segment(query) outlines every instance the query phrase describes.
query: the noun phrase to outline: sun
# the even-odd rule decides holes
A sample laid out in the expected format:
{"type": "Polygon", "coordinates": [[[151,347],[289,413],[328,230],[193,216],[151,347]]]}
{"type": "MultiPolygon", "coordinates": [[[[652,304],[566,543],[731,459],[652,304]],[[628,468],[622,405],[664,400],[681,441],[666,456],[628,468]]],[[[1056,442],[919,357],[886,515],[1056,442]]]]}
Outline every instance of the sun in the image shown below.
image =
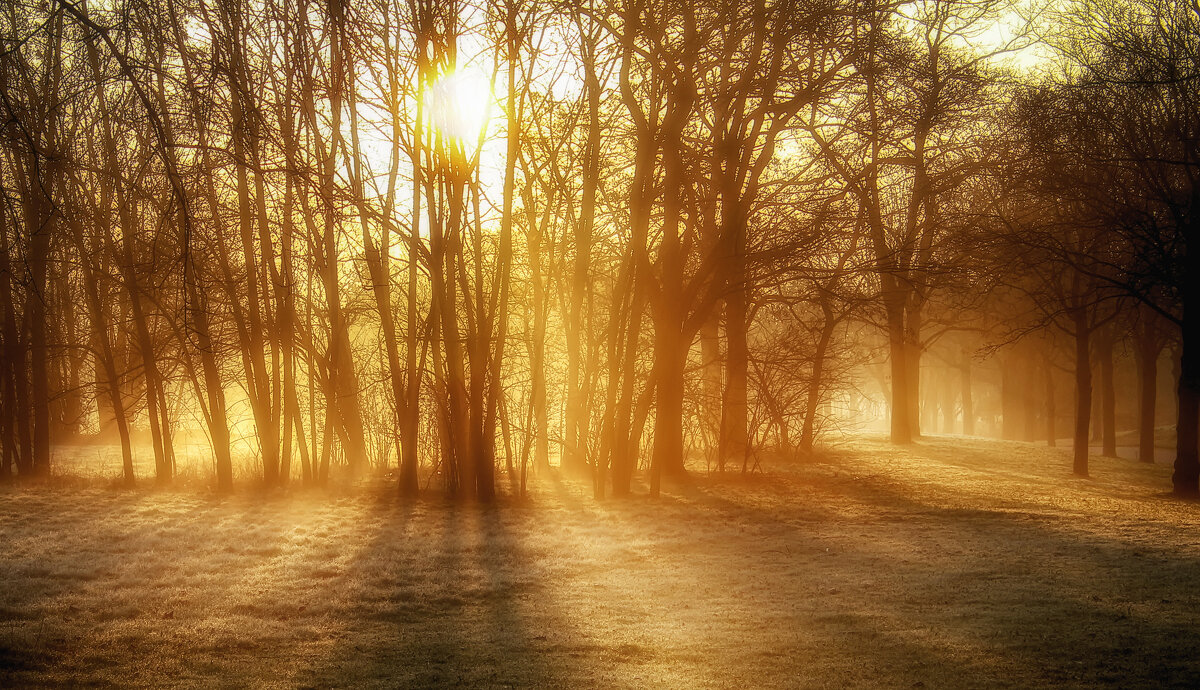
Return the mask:
{"type": "Polygon", "coordinates": [[[469,153],[477,149],[489,126],[495,101],[491,80],[480,72],[463,67],[443,73],[425,89],[422,98],[431,123],[438,132],[469,153]]]}

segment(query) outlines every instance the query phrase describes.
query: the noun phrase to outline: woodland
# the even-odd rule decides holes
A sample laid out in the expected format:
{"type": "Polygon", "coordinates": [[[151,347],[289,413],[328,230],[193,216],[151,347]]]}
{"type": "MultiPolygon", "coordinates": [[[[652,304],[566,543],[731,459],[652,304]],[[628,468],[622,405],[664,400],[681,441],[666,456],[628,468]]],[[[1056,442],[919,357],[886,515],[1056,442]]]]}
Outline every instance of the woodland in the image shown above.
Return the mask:
{"type": "Polygon", "coordinates": [[[122,482],[133,486],[138,446],[151,448],[155,483],[171,484],[185,440],[203,447],[198,468],[218,492],[233,488],[235,465],[255,485],[316,484],[393,468],[400,493],[414,495],[427,474],[448,494],[491,501],[500,471],[518,484],[550,465],[591,475],[595,496],[627,494],[639,470],[656,496],[663,476],[685,476],[689,459],[717,472],[752,470],[761,453],[810,454],[822,433],[885,423],[895,444],[911,443],[931,423],[956,431],[1056,440],[1059,416],[1076,450],[1074,471],[1085,476],[1090,429],[1100,430],[1108,451],[1117,432],[1114,378],[1135,370],[1138,447],[1149,460],[1157,421],[1159,359],[1171,361],[1177,447],[1173,491],[1185,497],[1199,494],[1197,375],[1188,243],[1197,223],[1199,19],[1195,2],[1085,2],[1032,6],[989,0],[560,4],[544,2],[124,2],[96,4],[11,2],[4,17],[2,199],[0,234],[0,475],[21,477],[51,474],[55,445],[100,439],[120,447],[122,482]],[[972,388],[972,366],[984,358],[998,374],[972,388]]]}
{"type": "Polygon", "coordinates": [[[1197,524],[1200,473],[1200,1],[1169,0],[7,0],[0,9],[0,581],[0,684],[726,686],[757,677],[763,686],[1196,684],[1197,524]]]}

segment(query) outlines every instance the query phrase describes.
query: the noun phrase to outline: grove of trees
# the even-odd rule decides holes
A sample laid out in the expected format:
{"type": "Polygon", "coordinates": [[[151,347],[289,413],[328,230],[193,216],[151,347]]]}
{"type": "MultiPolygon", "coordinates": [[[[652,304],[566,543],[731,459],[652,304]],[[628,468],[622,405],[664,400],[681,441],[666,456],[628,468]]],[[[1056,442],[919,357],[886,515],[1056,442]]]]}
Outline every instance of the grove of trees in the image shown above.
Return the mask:
{"type": "Polygon", "coordinates": [[[1104,452],[1116,452],[1116,407],[1137,410],[1142,459],[1153,456],[1160,361],[1178,351],[1175,493],[1200,495],[1200,281],[1200,7],[1195,0],[1071,0],[1041,8],[1008,0],[581,0],[177,0],[11,0],[0,19],[0,478],[48,475],[57,445],[97,439],[120,447],[124,483],[134,485],[138,449],[153,454],[155,482],[173,482],[186,439],[199,439],[217,491],[230,491],[237,477],[272,487],[389,470],[405,496],[432,483],[451,495],[490,501],[502,480],[523,491],[527,476],[554,466],[591,477],[595,496],[628,494],[642,470],[652,495],[691,465],[748,473],[765,453],[804,455],[845,415],[883,398],[891,441],[911,444],[925,430],[973,434],[989,403],[1007,435],[1056,441],[1056,380],[1071,375],[1076,473],[1086,474],[1091,430],[1102,429],[1104,452]],[[977,370],[988,355],[1001,366],[995,405],[981,400],[977,370]],[[1118,400],[1113,378],[1136,367],[1138,399],[1118,400]],[[1036,66],[1008,59],[1039,53],[1036,66]]]}

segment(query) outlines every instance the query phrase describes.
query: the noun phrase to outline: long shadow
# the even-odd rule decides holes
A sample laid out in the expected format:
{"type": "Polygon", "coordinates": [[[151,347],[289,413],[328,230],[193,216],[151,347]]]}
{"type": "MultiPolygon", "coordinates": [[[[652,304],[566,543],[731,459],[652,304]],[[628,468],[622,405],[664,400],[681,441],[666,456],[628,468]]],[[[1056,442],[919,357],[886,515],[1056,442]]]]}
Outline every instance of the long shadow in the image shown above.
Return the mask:
{"type": "MultiPolygon", "coordinates": [[[[747,486],[757,497],[730,491],[734,482],[699,482],[656,501],[659,522],[670,523],[687,513],[695,533],[713,532],[715,539],[740,539],[751,547],[760,538],[784,547],[764,569],[772,583],[798,599],[819,602],[795,613],[772,616],[765,611],[742,612],[761,629],[828,630],[823,642],[802,633],[755,650],[757,636],[749,632],[745,647],[723,657],[715,647],[712,661],[747,670],[742,661],[764,652],[755,679],[763,684],[824,684],[832,677],[868,684],[902,685],[930,682],[950,686],[1062,684],[1190,684],[1200,679],[1190,651],[1200,639],[1194,596],[1200,574],[1200,559],[1174,548],[1079,530],[1073,515],[1026,498],[959,493],[953,482],[915,492],[901,480],[841,465],[838,476],[786,474],[776,503],[754,503],[765,487],[747,486]],[[851,517],[833,498],[849,499],[863,511],[851,517]],[[853,594],[844,589],[857,578],[869,591],[853,594]],[[745,529],[721,531],[720,520],[735,522],[745,529]],[[874,535],[855,540],[850,532],[859,528],[874,535]],[[1144,562],[1150,558],[1155,572],[1148,577],[1144,562]]],[[[985,457],[959,457],[935,442],[911,451],[986,479],[1037,480],[1050,487],[1063,484],[1024,467],[988,467],[985,457]]],[[[706,563],[706,576],[754,602],[756,577],[753,560],[732,558],[723,563],[706,563]]],[[[695,551],[678,558],[694,558],[708,546],[701,535],[685,543],[695,551]]],[[[647,520],[645,513],[637,510],[630,520],[647,520]]],[[[1105,492],[1087,484],[1086,492],[1105,492]]]]}
{"type": "MultiPolygon", "coordinates": [[[[199,530],[223,504],[214,498],[196,498],[142,489],[133,492],[101,490],[59,492],[47,486],[0,495],[5,508],[0,516],[0,577],[6,584],[0,591],[0,686],[21,685],[47,672],[69,675],[99,627],[161,616],[161,604],[175,593],[169,583],[161,583],[154,597],[130,598],[128,594],[139,582],[154,582],[168,573],[170,564],[145,559],[147,544],[168,544],[199,530]],[[14,541],[20,535],[37,541],[33,546],[22,548],[14,541]],[[96,592],[106,594],[97,601],[96,592]]],[[[147,660],[153,665],[154,655],[148,653],[147,660]]]]}
{"type": "MultiPolygon", "coordinates": [[[[1037,669],[1027,682],[1195,685],[1200,679],[1200,667],[1192,652],[1200,641],[1200,618],[1194,593],[1200,584],[1200,558],[1074,531],[1061,521],[1031,520],[982,513],[966,517],[953,508],[926,511],[904,536],[920,550],[910,558],[896,559],[896,550],[881,551],[873,560],[891,571],[885,581],[901,584],[902,596],[870,596],[868,607],[908,626],[916,622],[939,632],[950,650],[965,641],[987,658],[966,659],[965,668],[977,667],[978,678],[1019,678],[1037,669]],[[921,532],[943,526],[955,533],[951,547],[963,550],[949,555],[936,553],[948,547],[945,539],[921,539],[921,532]]],[[[868,545],[846,545],[866,553],[868,545]]]]}
{"type": "MultiPolygon", "coordinates": [[[[664,511],[718,507],[721,514],[759,528],[723,535],[750,542],[766,534],[785,549],[758,574],[736,559],[708,565],[707,579],[736,583],[731,592],[752,600],[764,581],[787,594],[766,602],[782,610],[790,600],[815,603],[777,615],[751,611],[747,614],[758,626],[791,631],[763,649],[745,648],[724,663],[745,668],[737,659],[765,653],[755,669],[761,684],[821,685],[832,677],[855,684],[976,686],[1056,684],[1159,684],[1193,687],[1200,679],[1200,664],[1192,653],[1200,639],[1200,557],[1173,548],[1077,530],[1067,515],[1041,515],[1003,507],[959,508],[911,496],[884,478],[860,478],[837,487],[858,502],[880,508],[881,516],[854,521],[809,510],[796,521],[792,505],[755,506],[723,495],[728,486],[700,486],[663,504],[664,511]],[[850,534],[857,525],[876,534],[860,539],[850,534]]],[[[711,519],[696,529],[714,529],[711,519]]],[[[795,501],[812,499],[800,493],[795,501]]]]}
{"type": "MultiPolygon", "coordinates": [[[[248,566],[241,580],[277,591],[227,593],[216,614],[247,623],[243,642],[202,632],[196,619],[176,629],[167,621],[136,618],[130,623],[148,635],[85,647],[101,657],[88,663],[76,623],[58,623],[9,643],[0,624],[0,686],[50,682],[287,684],[305,686],[559,686],[655,684],[673,686],[882,686],[1197,685],[1200,681],[1200,552],[1185,526],[1147,508],[1155,499],[1121,496],[1131,514],[1084,516],[1036,500],[1010,501],[937,479],[936,462],[958,462],[985,477],[986,459],[960,458],[937,445],[913,450],[930,455],[930,485],[910,486],[901,478],[856,472],[851,459],[778,471],[765,482],[701,481],[673,489],[659,500],[590,501],[566,480],[524,500],[481,506],[431,499],[404,503],[389,490],[355,498],[349,509],[325,510],[302,546],[276,548],[298,509],[280,512],[271,501],[193,502],[162,528],[145,514],[139,528],[166,543],[198,530],[261,523],[261,529],[228,531],[262,541],[255,550],[233,543],[232,563],[248,566]],[[320,605],[289,600],[281,592],[321,597],[320,605]],[[53,641],[64,629],[75,635],[62,645],[53,641]],[[111,669],[88,676],[101,660],[111,669]],[[1111,522],[1090,527],[1085,518],[1111,522]]],[[[82,589],[95,596],[98,582],[47,583],[6,591],[24,635],[34,628],[29,612],[57,612],[82,589]]],[[[121,535],[141,539],[124,519],[143,499],[122,495],[95,508],[93,532],[99,555],[121,535]]],[[[0,513],[0,528],[34,529],[9,515],[45,517],[47,539],[71,527],[50,517],[57,495],[0,513]]],[[[126,558],[105,560],[103,579],[131,577],[147,564],[135,548],[126,558]]],[[[198,554],[180,554],[182,568],[204,568],[212,544],[198,554]]],[[[14,556],[1,565],[15,569],[38,564],[14,556]]],[[[146,575],[171,591],[170,572],[146,575]]],[[[65,571],[76,567],[69,554],[55,554],[65,571]]]]}
{"type": "Polygon", "coordinates": [[[402,687],[493,686],[563,686],[573,675],[571,663],[542,653],[551,634],[568,630],[569,622],[556,607],[552,583],[545,582],[525,542],[536,509],[504,497],[498,505],[480,505],[428,497],[414,504],[392,497],[379,502],[370,517],[384,525],[372,542],[352,559],[363,587],[339,614],[345,624],[335,643],[296,678],[303,685],[313,687],[379,685],[402,687]]]}
{"type": "MultiPolygon", "coordinates": [[[[960,637],[973,637],[997,656],[1007,674],[1027,673],[1029,669],[1041,669],[1041,677],[1056,683],[1121,684],[1160,683],[1191,686],[1200,680],[1200,666],[1191,652],[1200,641],[1199,599],[1194,593],[1200,585],[1200,556],[1165,545],[1094,533],[1065,515],[1041,516],[1002,509],[966,510],[915,501],[895,488],[879,484],[869,487],[871,500],[882,505],[901,505],[910,516],[906,537],[920,545],[923,533],[941,529],[954,531],[953,543],[979,547],[983,552],[961,558],[922,554],[899,563],[892,552],[880,554],[880,566],[889,563],[902,582],[922,583],[917,593],[936,615],[926,617],[946,631],[961,630],[960,637]],[[957,617],[967,613],[969,622],[957,617]]],[[[877,597],[871,602],[883,611],[898,604],[893,598],[877,597]]],[[[927,551],[945,547],[947,539],[925,539],[927,551]]],[[[860,551],[870,547],[871,542],[845,545],[860,551]]],[[[899,617],[922,614],[908,606],[899,617]]]]}

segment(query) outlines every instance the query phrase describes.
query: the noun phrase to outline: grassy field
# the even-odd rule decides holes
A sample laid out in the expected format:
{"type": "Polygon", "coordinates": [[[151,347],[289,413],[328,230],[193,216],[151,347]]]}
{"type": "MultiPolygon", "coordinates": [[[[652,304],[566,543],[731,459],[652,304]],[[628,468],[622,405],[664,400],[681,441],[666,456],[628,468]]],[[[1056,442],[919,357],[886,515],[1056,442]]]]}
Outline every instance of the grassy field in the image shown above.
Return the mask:
{"type": "Polygon", "coordinates": [[[701,476],[654,502],[644,498],[596,503],[585,484],[549,476],[535,481],[530,498],[486,507],[453,504],[435,497],[404,505],[384,486],[353,491],[216,497],[196,489],[121,491],[96,483],[0,487],[0,687],[52,684],[307,687],[349,686],[788,687],[1197,686],[1200,672],[1200,506],[1170,499],[1169,467],[1094,457],[1092,479],[1071,479],[1066,450],[974,439],[934,438],[902,450],[867,436],[841,445],[816,462],[768,465],[760,476],[722,480],[701,476]]]}

